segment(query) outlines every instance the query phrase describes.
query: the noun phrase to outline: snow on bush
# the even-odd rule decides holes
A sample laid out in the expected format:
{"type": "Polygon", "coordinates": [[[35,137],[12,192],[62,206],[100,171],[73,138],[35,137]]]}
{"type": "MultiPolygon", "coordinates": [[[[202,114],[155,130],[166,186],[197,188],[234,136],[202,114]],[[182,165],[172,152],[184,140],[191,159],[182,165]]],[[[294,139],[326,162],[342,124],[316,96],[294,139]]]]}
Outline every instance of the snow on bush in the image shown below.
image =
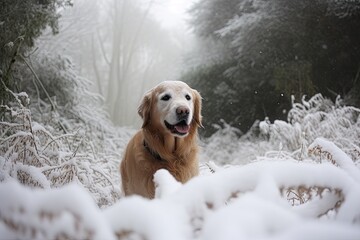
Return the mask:
{"type": "Polygon", "coordinates": [[[318,137],[322,137],[328,139],[336,144],[348,154],[354,161],[360,159],[360,109],[350,106],[341,106],[341,99],[337,98],[335,104],[329,100],[324,98],[321,94],[317,94],[307,101],[303,98],[301,103],[293,103],[293,106],[288,115],[288,122],[276,121],[270,127],[270,141],[276,141],[281,142],[286,150],[295,153],[297,158],[306,157],[306,152],[302,153],[301,149],[314,141],[318,137]]]}
{"type": "Polygon", "coordinates": [[[301,103],[297,103],[293,102],[293,106],[288,115],[288,121],[275,120],[272,124],[267,118],[258,124],[257,121],[247,134],[239,137],[238,130],[233,128],[225,123],[219,129],[212,137],[204,140],[203,154],[201,158],[203,162],[213,161],[221,165],[232,164],[245,164],[257,158],[278,156],[279,157],[301,160],[307,157],[307,148],[316,138],[321,137],[325,138],[331,141],[341,148],[357,164],[360,159],[360,109],[350,106],[342,106],[340,97],[334,103],[328,99],[324,98],[321,94],[317,94],[307,101],[303,98],[301,103]]]}
{"type": "Polygon", "coordinates": [[[88,82],[74,73],[72,64],[67,60],[59,57],[48,57],[44,59],[40,57],[32,63],[31,71],[22,71],[23,77],[28,79],[30,83],[37,83],[36,91],[25,83],[25,89],[29,89],[28,93],[14,93],[7,89],[11,95],[13,101],[1,106],[3,113],[0,125],[0,155],[2,159],[0,163],[0,181],[5,181],[11,178],[15,178],[22,184],[33,187],[48,188],[59,187],[72,182],[76,182],[87,189],[100,207],[111,205],[120,197],[120,180],[118,172],[118,168],[121,158],[121,154],[128,140],[134,131],[125,129],[116,129],[108,119],[106,114],[101,108],[101,103],[99,97],[87,91],[88,82]],[[52,85],[55,80],[56,84],[52,85]]]}
{"type": "MultiPolygon", "coordinates": [[[[37,91],[24,93],[11,93],[13,101],[1,106],[3,113],[0,124],[0,238],[11,239],[214,239],[360,239],[360,217],[359,122],[359,109],[340,105],[339,101],[334,104],[318,95],[309,100],[294,104],[288,122],[278,121],[271,123],[267,120],[259,123],[259,136],[255,137],[250,133],[239,138],[238,131],[225,124],[215,135],[203,141],[202,174],[183,185],[176,181],[166,170],[159,170],[154,177],[156,187],[156,199],[150,200],[136,196],[121,198],[118,166],[126,143],[134,131],[114,128],[101,108],[100,99],[86,91],[85,80],[73,74],[71,64],[59,58],[36,62],[29,77],[43,85],[37,91]],[[51,78],[56,72],[60,87],[63,80],[70,89],[63,92],[64,99],[70,94],[70,103],[56,98],[45,89],[51,88],[51,81],[41,80],[51,78]],[[50,60],[53,65],[48,72],[41,72],[50,60]],[[43,100],[42,94],[47,95],[50,99],[43,100]]],[[[52,89],[54,93],[62,89],[52,89]]]]}
{"type": "MultiPolygon", "coordinates": [[[[359,239],[360,235],[360,182],[345,170],[330,163],[284,161],[275,158],[248,164],[244,166],[223,169],[211,175],[196,177],[183,186],[175,181],[166,170],[159,170],[155,175],[158,199],[150,200],[135,196],[121,199],[112,206],[100,211],[86,191],[78,185],[71,185],[55,190],[31,190],[13,181],[0,184],[0,195],[5,197],[0,206],[0,228],[3,236],[21,239],[56,239],[60,238],[81,239],[236,239],[242,238],[251,239],[359,239]],[[290,198],[297,197],[297,203],[291,204],[290,198]]],[[[338,157],[344,154],[339,148],[332,148],[332,158],[337,162],[342,162],[338,157]]],[[[316,147],[323,142],[327,148],[331,143],[324,140],[316,141],[316,147]]],[[[349,162],[347,168],[357,171],[356,167],[349,162]]]]}

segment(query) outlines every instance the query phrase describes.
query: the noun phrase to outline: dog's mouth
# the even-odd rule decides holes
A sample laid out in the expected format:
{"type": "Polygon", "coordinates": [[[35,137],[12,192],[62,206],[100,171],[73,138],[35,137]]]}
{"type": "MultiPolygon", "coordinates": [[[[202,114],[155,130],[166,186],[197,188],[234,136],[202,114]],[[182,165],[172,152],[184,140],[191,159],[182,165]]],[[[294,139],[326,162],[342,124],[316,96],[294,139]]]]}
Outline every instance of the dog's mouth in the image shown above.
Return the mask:
{"type": "Polygon", "coordinates": [[[174,125],[169,124],[166,120],[164,121],[167,128],[171,133],[176,134],[182,136],[187,135],[190,129],[190,124],[189,126],[185,120],[181,121],[174,125]]]}

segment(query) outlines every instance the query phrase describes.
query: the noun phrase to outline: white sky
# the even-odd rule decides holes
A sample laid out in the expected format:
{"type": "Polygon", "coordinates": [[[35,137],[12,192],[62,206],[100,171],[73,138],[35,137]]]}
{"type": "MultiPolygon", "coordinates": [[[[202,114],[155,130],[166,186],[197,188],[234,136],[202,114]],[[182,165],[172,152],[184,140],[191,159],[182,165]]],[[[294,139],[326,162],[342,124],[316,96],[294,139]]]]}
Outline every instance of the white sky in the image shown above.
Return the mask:
{"type": "Polygon", "coordinates": [[[181,28],[186,27],[188,26],[186,22],[186,21],[189,17],[189,16],[186,12],[196,0],[156,0],[153,7],[153,13],[157,20],[158,19],[160,23],[161,21],[162,26],[166,28],[175,28],[179,27],[181,28]]]}

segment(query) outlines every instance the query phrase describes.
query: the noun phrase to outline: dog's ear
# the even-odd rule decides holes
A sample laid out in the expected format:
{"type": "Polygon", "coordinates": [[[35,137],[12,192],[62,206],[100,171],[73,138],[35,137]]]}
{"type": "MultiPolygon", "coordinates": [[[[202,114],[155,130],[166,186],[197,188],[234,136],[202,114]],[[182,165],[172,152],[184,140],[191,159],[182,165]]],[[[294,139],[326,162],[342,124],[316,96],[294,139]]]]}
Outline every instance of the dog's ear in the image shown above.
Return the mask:
{"type": "Polygon", "coordinates": [[[193,89],[194,101],[194,114],[193,118],[198,126],[201,127],[203,127],[202,122],[201,107],[202,109],[202,100],[201,96],[198,91],[197,91],[193,89]]]}
{"type": "Polygon", "coordinates": [[[146,127],[150,122],[151,116],[152,95],[152,94],[151,90],[144,95],[139,107],[138,108],[138,113],[143,120],[143,123],[142,128],[146,127]]]}

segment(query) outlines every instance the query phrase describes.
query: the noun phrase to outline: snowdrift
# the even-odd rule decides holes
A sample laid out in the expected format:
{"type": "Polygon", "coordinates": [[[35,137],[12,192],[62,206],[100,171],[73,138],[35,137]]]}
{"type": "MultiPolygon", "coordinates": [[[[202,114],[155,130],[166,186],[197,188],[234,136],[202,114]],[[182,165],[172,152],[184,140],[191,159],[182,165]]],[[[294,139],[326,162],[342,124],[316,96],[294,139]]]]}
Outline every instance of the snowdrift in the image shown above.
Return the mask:
{"type": "Polygon", "coordinates": [[[159,170],[155,175],[154,180],[157,186],[156,199],[148,200],[137,196],[119,199],[114,205],[100,210],[87,190],[75,183],[56,189],[47,190],[41,189],[31,189],[11,180],[1,183],[0,188],[1,203],[0,208],[0,226],[2,239],[35,239],[154,239],[274,239],[360,239],[360,171],[343,151],[325,139],[316,139],[309,149],[310,154],[319,154],[319,149],[327,152],[329,162],[317,163],[306,161],[291,161],[275,158],[230,168],[220,168],[213,174],[204,174],[183,185],[179,183],[165,170],[159,170]]]}

